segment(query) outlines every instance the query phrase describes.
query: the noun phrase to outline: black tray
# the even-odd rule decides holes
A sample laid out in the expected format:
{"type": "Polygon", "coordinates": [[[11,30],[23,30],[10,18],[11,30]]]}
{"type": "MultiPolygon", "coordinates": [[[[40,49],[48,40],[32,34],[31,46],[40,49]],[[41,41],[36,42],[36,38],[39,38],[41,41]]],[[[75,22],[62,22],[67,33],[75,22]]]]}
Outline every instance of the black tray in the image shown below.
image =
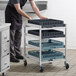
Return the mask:
{"type": "MultiPolygon", "coordinates": [[[[60,37],[65,37],[64,33],[62,31],[54,30],[42,30],[42,38],[51,38],[55,37],[53,38],[60,37]]],[[[39,30],[29,30],[28,33],[31,34],[39,36],[39,30]]]]}
{"type": "Polygon", "coordinates": [[[41,28],[47,27],[45,28],[54,27],[64,27],[65,26],[64,21],[53,19],[38,19],[34,20],[28,20],[28,24],[29,23],[40,25],[43,27],[41,28]]]}

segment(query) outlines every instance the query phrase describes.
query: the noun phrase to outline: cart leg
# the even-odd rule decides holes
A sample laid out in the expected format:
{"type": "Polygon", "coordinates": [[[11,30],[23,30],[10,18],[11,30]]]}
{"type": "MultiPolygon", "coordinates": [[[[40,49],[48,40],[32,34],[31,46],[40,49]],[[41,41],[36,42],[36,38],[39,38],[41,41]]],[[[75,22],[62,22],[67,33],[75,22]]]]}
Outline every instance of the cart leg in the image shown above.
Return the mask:
{"type": "Polygon", "coordinates": [[[2,73],[2,76],[5,76],[5,73],[2,73]]]}
{"type": "Polygon", "coordinates": [[[27,66],[26,54],[26,35],[25,37],[26,31],[26,25],[24,28],[24,66],[27,66]]]}
{"type": "Polygon", "coordinates": [[[65,29],[65,62],[64,63],[67,70],[69,68],[69,64],[67,62],[67,26],[65,29]]]}
{"type": "Polygon", "coordinates": [[[42,34],[41,25],[40,28],[40,32],[39,33],[40,37],[39,41],[40,45],[40,72],[43,72],[42,63],[42,34]]]}

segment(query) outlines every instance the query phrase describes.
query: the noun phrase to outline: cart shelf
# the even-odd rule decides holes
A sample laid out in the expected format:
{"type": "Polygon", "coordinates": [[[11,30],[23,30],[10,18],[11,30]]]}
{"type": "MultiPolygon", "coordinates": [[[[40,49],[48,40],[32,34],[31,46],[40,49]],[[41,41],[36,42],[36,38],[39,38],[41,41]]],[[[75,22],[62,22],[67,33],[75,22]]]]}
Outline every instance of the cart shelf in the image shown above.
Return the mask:
{"type": "MultiPolygon", "coordinates": [[[[43,39],[41,46],[42,44],[41,48],[42,46],[42,50],[48,50],[52,48],[64,48],[64,43],[60,41],[50,39],[47,41],[48,40],[44,41],[43,39]]],[[[39,40],[32,40],[28,41],[28,44],[38,47],[39,47],[39,40]]]]}
{"type": "Polygon", "coordinates": [[[40,26],[36,24],[26,23],[26,27],[30,28],[31,27],[35,28],[35,30],[38,29],[38,31],[41,27],[41,30],[46,30],[57,29],[61,29],[66,28],[66,24],[65,23],[65,27],[53,27],[49,28],[45,27],[43,28],[40,26]]]}
{"type": "Polygon", "coordinates": [[[40,19],[42,20],[36,19],[38,20],[28,20],[28,23],[39,25],[43,28],[44,28],[47,27],[45,28],[57,27],[65,27],[65,26],[64,22],[60,20],[50,19],[40,19]]]}
{"type": "MultiPolygon", "coordinates": [[[[51,51],[44,51],[42,52],[42,56],[41,60],[48,60],[55,59],[59,59],[64,58],[64,54],[61,52],[53,50],[49,50],[51,51]]],[[[33,51],[29,51],[28,54],[39,58],[39,50],[35,50],[37,51],[34,50],[33,51]]]]}
{"type": "MultiPolygon", "coordinates": [[[[56,30],[42,30],[42,38],[54,38],[61,37],[65,37],[64,33],[62,31],[56,30]]],[[[29,30],[28,33],[31,34],[38,36],[39,36],[39,30],[29,30]]]]}

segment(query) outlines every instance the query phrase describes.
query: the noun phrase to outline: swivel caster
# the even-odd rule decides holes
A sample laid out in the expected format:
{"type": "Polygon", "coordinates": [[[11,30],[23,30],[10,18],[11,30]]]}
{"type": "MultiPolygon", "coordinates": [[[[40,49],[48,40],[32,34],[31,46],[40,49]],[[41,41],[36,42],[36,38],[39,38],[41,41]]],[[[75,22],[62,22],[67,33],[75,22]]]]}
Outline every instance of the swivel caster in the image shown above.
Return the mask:
{"type": "Polygon", "coordinates": [[[43,72],[43,68],[41,66],[40,68],[40,72],[43,72]]]}
{"type": "Polygon", "coordinates": [[[5,76],[5,73],[2,73],[2,76],[5,76]]]}
{"type": "Polygon", "coordinates": [[[27,66],[27,61],[25,59],[24,64],[24,66],[27,66]]]}
{"type": "Polygon", "coordinates": [[[65,66],[67,70],[68,68],[69,70],[69,64],[67,62],[65,66]]]}
{"type": "Polygon", "coordinates": [[[65,62],[65,65],[66,69],[69,69],[69,64],[65,62]]]}

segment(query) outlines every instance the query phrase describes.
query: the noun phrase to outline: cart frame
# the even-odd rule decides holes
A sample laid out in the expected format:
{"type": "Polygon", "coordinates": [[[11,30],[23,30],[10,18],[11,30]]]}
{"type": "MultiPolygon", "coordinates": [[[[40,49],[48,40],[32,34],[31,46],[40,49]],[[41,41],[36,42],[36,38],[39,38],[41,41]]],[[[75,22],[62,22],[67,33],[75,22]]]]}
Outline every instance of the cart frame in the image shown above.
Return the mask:
{"type": "MultiPolygon", "coordinates": [[[[39,30],[39,34],[38,38],[36,37],[38,40],[39,38],[39,42],[40,48],[39,46],[40,55],[38,63],[39,63],[40,68],[40,72],[43,72],[43,69],[42,64],[54,62],[55,61],[57,62],[61,61],[59,62],[63,61],[67,70],[69,67],[69,65],[67,61],[67,28],[65,24],[65,27],[59,27],[47,28],[43,28],[39,25],[27,23],[26,24],[24,27],[24,66],[28,65],[27,64],[27,58],[32,58],[33,59],[35,58],[32,56],[30,57],[30,55],[27,55],[26,51],[27,49],[27,43],[26,42],[27,40],[26,36],[27,36],[32,36],[30,34],[28,35],[28,33],[26,33],[27,29],[27,27],[31,27],[30,28],[32,27],[40,29],[39,30]],[[65,48],[64,46],[65,50],[64,48],[65,52],[65,59],[64,57],[62,61],[62,59],[58,60],[54,59],[56,60],[52,61],[42,61],[41,57],[42,59],[41,55],[42,57],[41,47],[42,49],[41,45],[42,39],[42,32],[41,34],[42,30],[46,30],[51,29],[49,30],[54,29],[56,28],[57,30],[57,28],[62,29],[60,28],[64,28],[65,32],[64,30],[65,34],[65,38],[64,36],[65,40],[65,48]]],[[[38,58],[36,59],[33,61],[38,60],[38,58]]],[[[35,37],[34,35],[33,37],[35,37]]]]}

